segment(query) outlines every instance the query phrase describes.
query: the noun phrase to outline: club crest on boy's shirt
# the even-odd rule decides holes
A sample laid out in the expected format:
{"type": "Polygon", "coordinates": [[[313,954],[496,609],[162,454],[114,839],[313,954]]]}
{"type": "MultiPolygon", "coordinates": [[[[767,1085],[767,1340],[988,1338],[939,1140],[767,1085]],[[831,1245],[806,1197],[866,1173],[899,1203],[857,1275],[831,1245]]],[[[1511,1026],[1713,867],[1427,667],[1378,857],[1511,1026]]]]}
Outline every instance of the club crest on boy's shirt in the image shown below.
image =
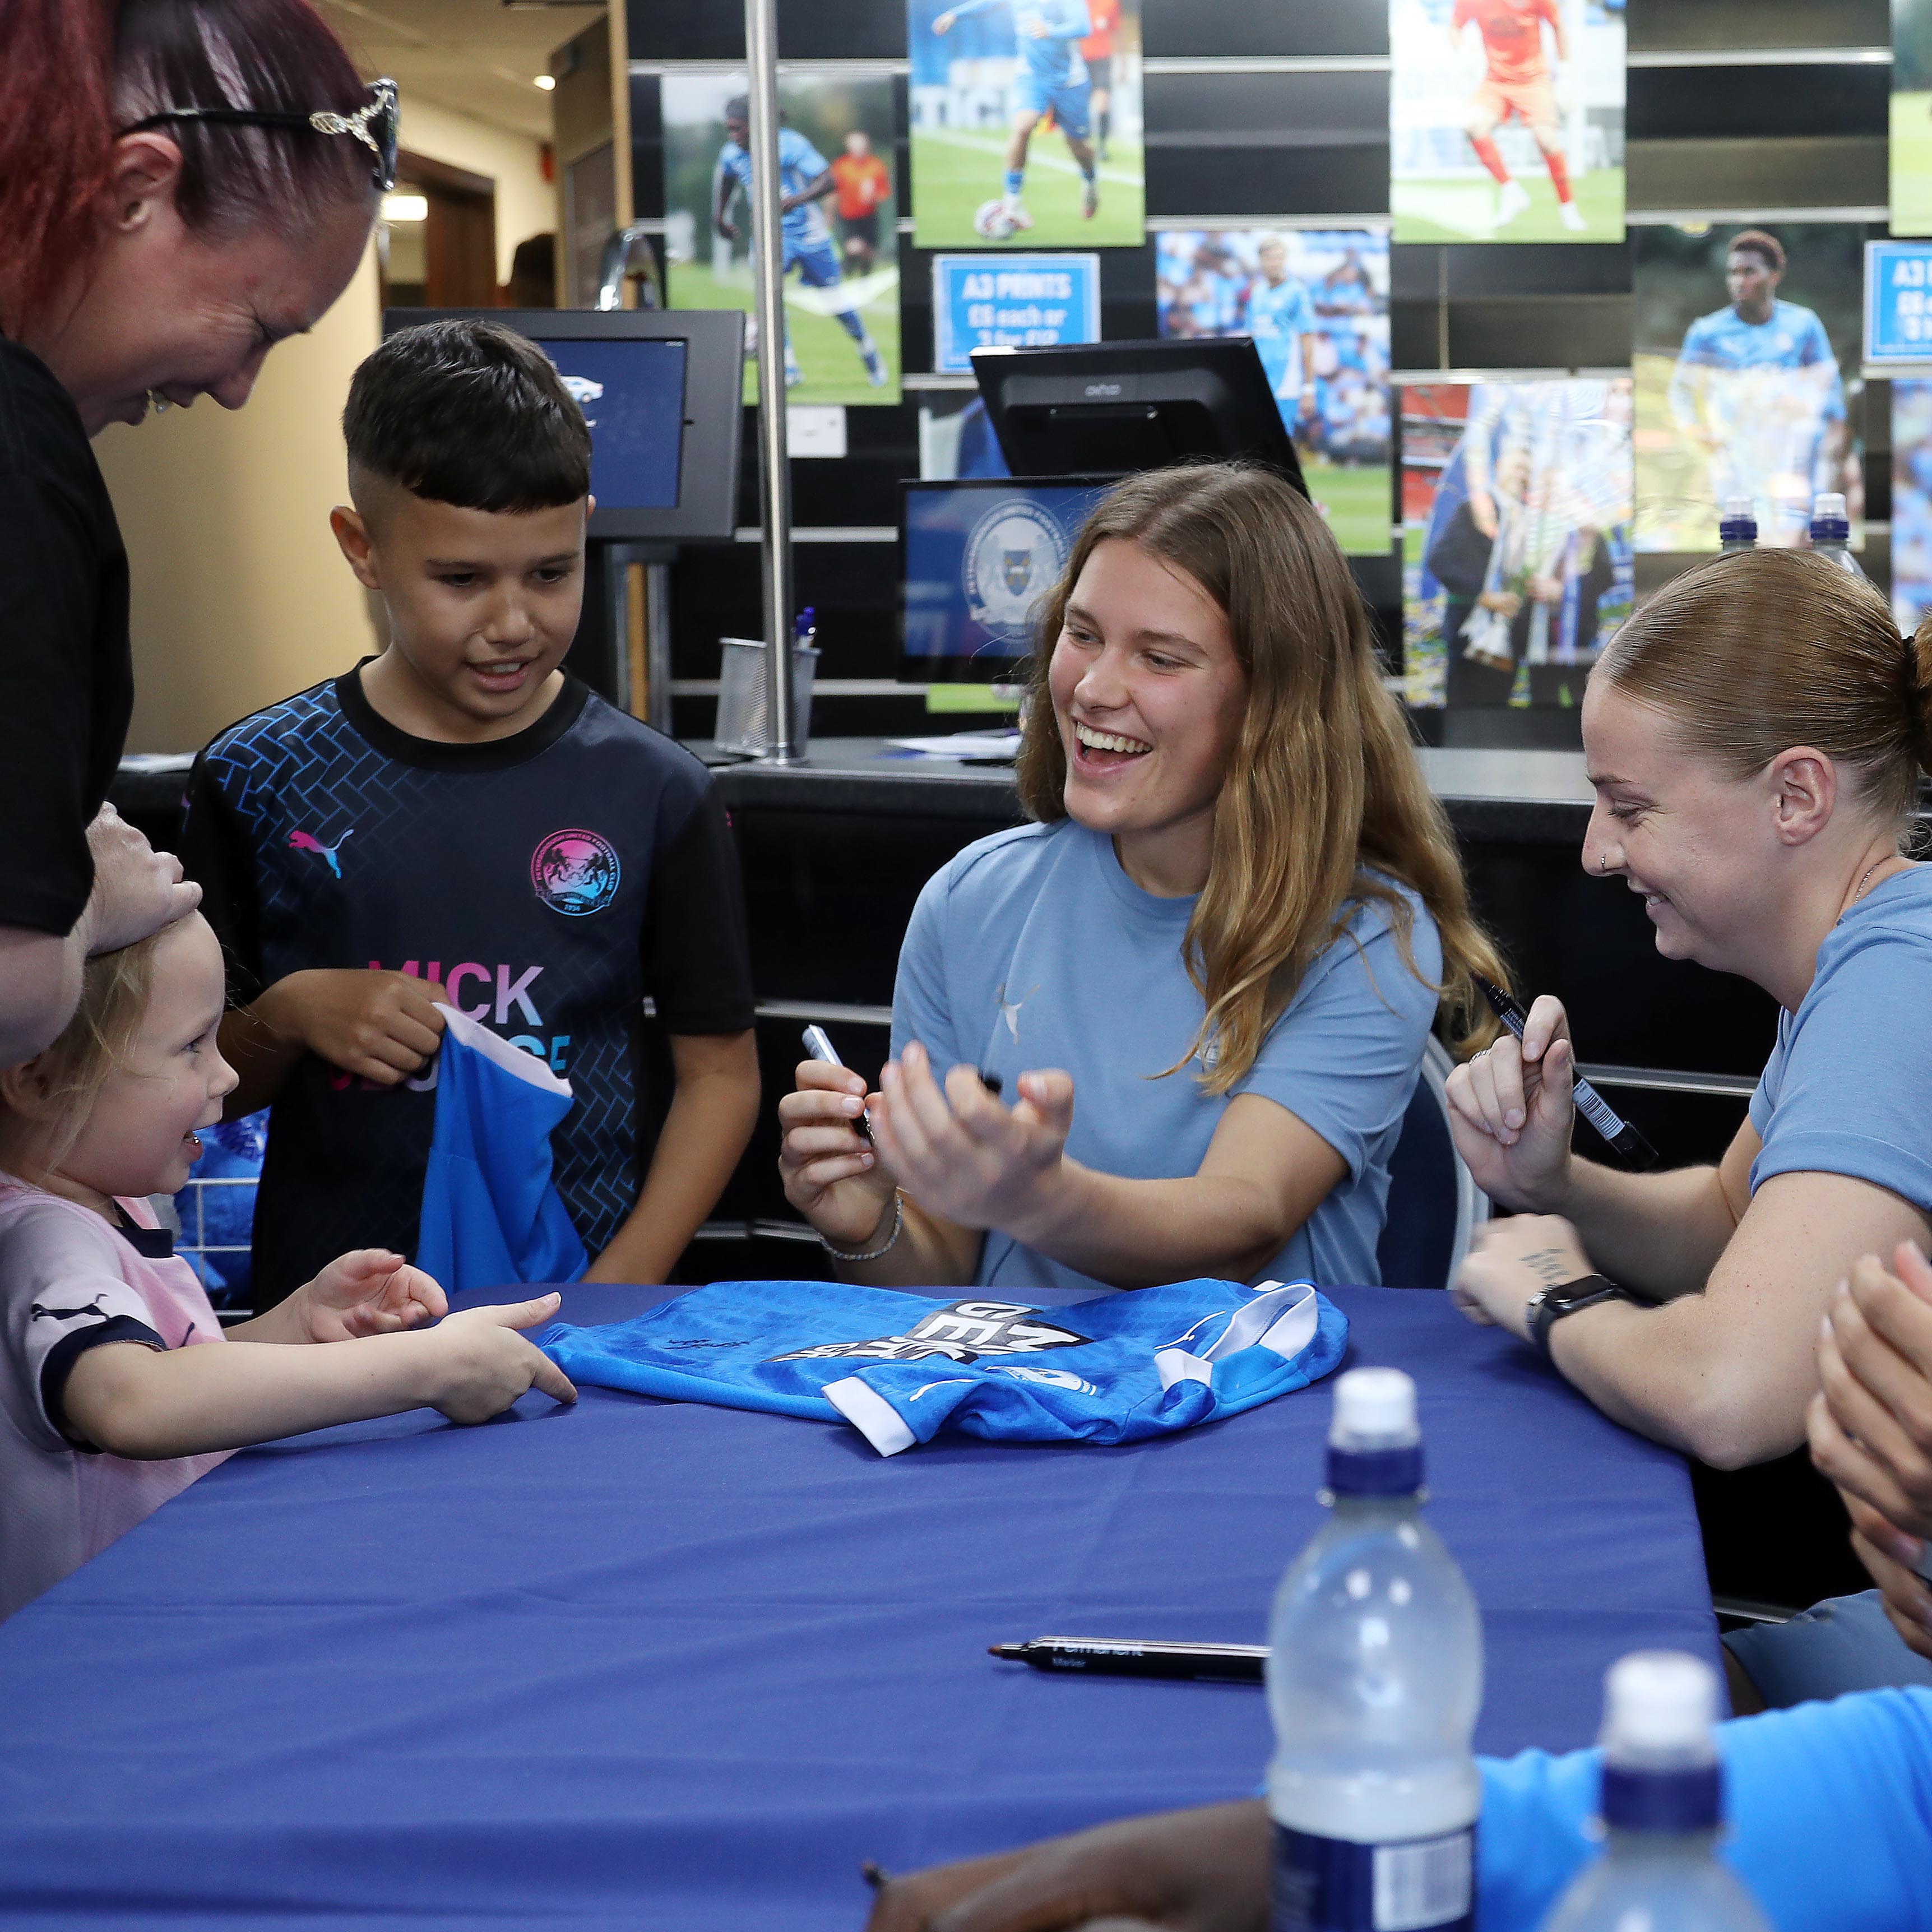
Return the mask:
{"type": "Polygon", "coordinates": [[[586,916],[603,910],[614,901],[621,881],[622,868],[615,847],[600,834],[583,829],[566,829],[551,833],[537,844],[531,860],[531,881],[536,898],[556,911],[572,916],[586,916]]]}
{"type": "Polygon", "coordinates": [[[1037,1310],[1024,1304],[974,1298],[945,1305],[912,1325],[905,1334],[814,1346],[769,1358],[778,1361],[852,1357],[873,1360],[920,1360],[938,1354],[964,1364],[983,1354],[1027,1353],[1085,1344],[1091,1337],[1043,1322],[1037,1310]]]}

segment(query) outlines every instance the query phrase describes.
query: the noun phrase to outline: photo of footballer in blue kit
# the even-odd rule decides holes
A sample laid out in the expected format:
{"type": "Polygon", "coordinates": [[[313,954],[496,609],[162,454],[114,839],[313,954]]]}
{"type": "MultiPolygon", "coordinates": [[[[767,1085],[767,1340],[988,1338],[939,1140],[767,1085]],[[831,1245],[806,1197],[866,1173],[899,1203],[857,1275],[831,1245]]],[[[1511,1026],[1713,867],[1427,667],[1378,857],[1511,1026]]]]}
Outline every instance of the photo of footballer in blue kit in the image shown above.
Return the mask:
{"type": "Polygon", "coordinates": [[[1136,245],[1142,240],[1144,207],[1138,10],[1071,0],[909,0],[908,41],[911,57],[913,206],[920,245],[1136,245]],[[1106,155],[1096,142],[1096,79],[1105,80],[1106,155]],[[1088,52],[1105,43],[1104,71],[1096,77],[1088,52]],[[1043,145],[1037,137],[1052,130],[1059,139],[1043,145]]]}
{"type": "Polygon", "coordinates": [[[1857,373],[1861,345],[1863,229],[1855,224],[1820,222],[1744,227],[1645,225],[1634,230],[1637,515],[1635,543],[1640,551],[1686,552],[1716,549],[1720,510],[1734,497],[1751,500],[1762,546],[1801,547],[1807,542],[1812,500],[1822,491],[1845,494],[1856,544],[1862,542],[1862,390],[1845,376],[1857,373]]]}
{"type": "MultiPolygon", "coordinates": [[[[806,287],[836,289],[843,280],[838,250],[829,228],[823,205],[837,186],[831,165],[798,130],[784,125],[778,136],[784,273],[788,276],[796,267],[806,287]]],[[[754,193],[748,98],[740,94],[728,103],[724,112],[727,140],[719,151],[712,219],[715,231],[728,242],[739,240],[740,230],[728,217],[733,200],[741,194],[748,206],[754,193]]],[[[850,308],[837,310],[837,320],[854,342],[871,386],[883,388],[889,380],[884,360],[860,315],[850,308]]],[[[803,376],[788,332],[785,349],[785,381],[788,389],[800,386],[803,376]]]]}
{"type": "Polygon", "coordinates": [[[1156,237],[1156,302],[1162,336],[1190,338],[1246,335],[1253,340],[1285,425],[1294,440],[1310,495],[1346,553],[1387,556],[1391,546],[1393,424],[1390,378],[1389,244],[1386,230],[1378,229],[1165,230],[1156,237]]]}
{"type": "MultiPolygon", "coordinates": [[[[891,154],[896,134],[891,80],[884,76],[854,79],[787,75],[780,82],[780,205],[785,321],[784,380],[790,400],[806,403],[896,403],[899,398],[898,265],[890,176],[873,209],[868,251],[842,252],[832,220],[840,182],[830,156],[846,155],[855,136],[872,152],[891,154]]],[[[668,290],[671,308],[740,308],[752,316],[748,346],[756,344],[751,250],[754,182],[746,82],[742,74],[668,76],[663,82],[668,290]]],[[[757,369],[747,362],[746,400],[756,400],[757,369]]]]}

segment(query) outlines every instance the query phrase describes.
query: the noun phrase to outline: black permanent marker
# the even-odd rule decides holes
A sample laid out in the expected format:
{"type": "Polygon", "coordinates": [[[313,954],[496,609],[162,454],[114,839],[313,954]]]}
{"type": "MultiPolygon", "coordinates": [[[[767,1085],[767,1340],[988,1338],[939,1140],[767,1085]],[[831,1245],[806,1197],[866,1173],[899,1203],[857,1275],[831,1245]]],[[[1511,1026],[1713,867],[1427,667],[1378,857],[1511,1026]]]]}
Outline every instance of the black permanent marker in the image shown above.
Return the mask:
{"type": "Polygon", "coordinates": [[[1172,1680],[1261,1684],[1263,1681],[1268,1648],[1259,1646],[1045,1636],[1023,1643],[989,1646],[989,1654],[1047,1672],[1076,1671],[1094,1674],[1172,1680]]]}
{"type": "MultiPolygon", "coordinates": [[[[1655,1150],[1636,1126],[1624,1120],[1588,1082],[1579,1076],[1574,1081],[1574,1103],[1604,1139],[1635,1168],[1646,1171],[1658,1166],[1659,1157],[1655,1150]]],[[[1474,980],[1498,1018],[1519,1040],[1522,1038],[1528,1015],[1521,1004],[1507,992],[1478,974],[1474,980]]]]}

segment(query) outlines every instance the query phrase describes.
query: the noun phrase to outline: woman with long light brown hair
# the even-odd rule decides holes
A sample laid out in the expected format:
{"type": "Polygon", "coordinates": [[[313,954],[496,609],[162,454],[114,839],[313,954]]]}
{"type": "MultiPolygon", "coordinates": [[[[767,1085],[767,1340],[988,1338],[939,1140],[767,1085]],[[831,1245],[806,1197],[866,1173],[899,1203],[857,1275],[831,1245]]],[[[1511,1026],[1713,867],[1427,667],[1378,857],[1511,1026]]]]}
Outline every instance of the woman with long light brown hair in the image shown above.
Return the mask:
{"type": "Polygon", "coordinates": [[[892,1057],[869,1101],[856,1074],[808,1062],[781,1106],[784,1184],[849,1278],[872,1283],[1138,1287],[1197,1276],[1374,1282],[1392,1150],[1438,1006],[1466,1033],[1477,1011],[1471,973],[1500,974],[1488,941],[1472,918],[1449,831],[1414,760],[1399,707],[1383,687],[1364,606],[1336,544],[1306,498],[1270,471],[1200,465],[1148,473],[1118,485],[1091,516],[1046,608],[1018,778],[1033,823],[970,845],[927,884],[906,934],[896,992],[892,1057]]]}

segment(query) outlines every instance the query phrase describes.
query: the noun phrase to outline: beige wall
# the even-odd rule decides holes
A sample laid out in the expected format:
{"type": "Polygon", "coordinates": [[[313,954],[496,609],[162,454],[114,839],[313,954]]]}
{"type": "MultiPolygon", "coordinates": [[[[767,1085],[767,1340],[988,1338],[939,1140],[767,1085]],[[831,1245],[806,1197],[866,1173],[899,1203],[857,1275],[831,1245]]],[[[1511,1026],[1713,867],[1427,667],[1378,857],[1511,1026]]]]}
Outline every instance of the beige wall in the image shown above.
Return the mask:
{"type": "Polygon", "coordinates": [[[95,445],[130,552],[136,704],[128,748],[154,752],[195,749],[226,724],[347,667],[374,646],[364,597],[342,560],[326,522],[330,508],[346,500],[346,469],[338,422],[352,372],[379,339],[374,248],[344,294],[309,336],[292,339],[272,350],[248,405],[232,415],[204,397],[191,410],[152,416],[140,428],[110,425],[95,445]]]}
{"type": "MultiPolygon", "coordinates": [[[[165,752],[196,748],[226,724],[345,668],[376,646],[364,597],[343,562],[326,524],[329,509],[346,498],[339,418],[353,369],[378,342],[377,286],[373,246],[349,288],[312,334],[274,349],[247,408],[232,416],[208,399],[134,428],[110,426],[95,445],[125,536],[130,561],[136,700],[128,749],[165,752]]],[[[404,106],[400,142],[412,151],[496,179],[499,279],[506,278],[515,242],[555,225],[554,189],[542,178],[538,143],[425,103],[404,106]]]]}
{"type": "Polygon", "coordinates": [[[401,147],[429,158],[493,177],[496,184],[495,224],[499,283],[507,281],[515,244],[534,234],[556,230],[557,220],[555,189],[542,178],[540,145],[532,140],[405,94],[401,104],[399,138],[401,147]]]}

